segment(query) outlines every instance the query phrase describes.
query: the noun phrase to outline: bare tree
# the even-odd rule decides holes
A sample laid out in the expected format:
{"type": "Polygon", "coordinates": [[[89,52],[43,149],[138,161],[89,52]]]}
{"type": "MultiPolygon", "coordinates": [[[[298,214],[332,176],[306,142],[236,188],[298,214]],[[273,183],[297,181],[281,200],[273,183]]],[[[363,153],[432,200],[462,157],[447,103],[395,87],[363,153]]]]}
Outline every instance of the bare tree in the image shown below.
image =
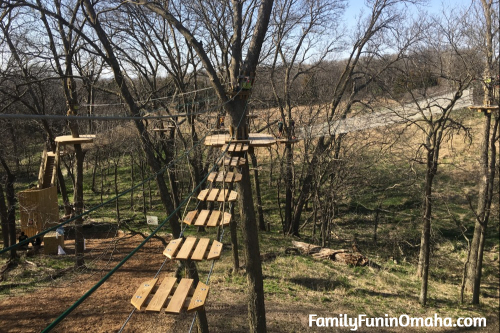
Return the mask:
{"type": "MultiPolygon", "coordinates": [[[[6,239],[5,234],[8,234],[8,239],[11,240],[3,245],[6,246],[11,246],[16,244],[16,204],[17,200],[15,194],[14,184],[16,180],[16,176],[12,173],[8,164],[4,157],[4,153],[0,148],[0,162],[6,174],[5,181],[5,196],[7,200],[7,206],[5,206],[5,202],[3,196],[3,187],[2,190],[2,198],[0,198],[2,200],[0,213],[2,214],[2,232],[5,232],[4,237],[4,241],[6,239]]],[[[14,259],[17,256],[15,247],[10,252],[10,259],[14,259]]]]}
{"type": "Polygon", "coordinates": [[[400,106],[392,111],[409,125],[405,128],[414,128],[423,134],[424,139],[418,146],[415,161],[425,165],[425,177],[423,191],[423,198],[422,229],[418,269],[417,273],[422,279],[419,302],[426,306],[429,279],[432,208],[434,203],[433,186],[438,169],[441,145],[455,132],[465,129],[454,115],[453,111],[457,102],[469,86],[474,76],[475,68],[470,66],[475,56],[473,50],[461,47],[464,36],[461,30],[456,28],[457,17],[448,16],[443,22],[433,18],[429,21],[420,16],[417,27],[420,32],[419,42],[409,49],[405,58],[400,61],[395,68],[397,75],[393,91],[399,96],[400,106]],[[438,90],[438,81],[445,90],[438,90]]]}
{"type": "MultiPolygon", "coordinates": [[[[293,162],[293,156],[292,141],[295,137],[294,129],[296,121],[292,115],[299,104],[303,103],[304,97],[296,91],[295,87],[303,78],[312,78],[316,69],[322,65],[324,60],[334,51],[339,38],[336,34],[340,15],[344,5],[343,1],[303,1],[284,0],[276,2],[272,17],[272,33],[273,53],[270,57],[270,82],[275,100],[279,110],[279,116],[284,126],[285,138],[285,171],[285,216],[283,228],[283,233],[299,236],[299,220],[293,219],[293,162]],[[326,44],[322,43],[325,37],[329,40],[326,44]]],[[[310,99],[309,103],[318,102],[310,99]]],[[[313,85],[312,81],[305,84],[313,85]]]]}
{"type": "MultiPolygon", "coordinates": [[[[242,181],[239,186],[239,205],[245,242],[247,270],[249,327],[251,332],[266,332],[266,326],[262,274],[258,236],[248,164],[242,167],[242,181]]],[[[244,42],[242,33],[243,25],[243,7],[247,4],[237,0],[232,0],[229,5],[232,20],[231,57],[228,73],[232,86],[236,89],[241,89],[242,85],[243,75],[255,72],[266,33],[273,4],[273,0],[263,0],[260,5],[256,19],[251,40],[246,50],[246,60],[242,61],[244,42]]],[[[229,116],[230,130],[234,139],[247,139],[248,131],[246,117],[246,99],[229,99],[216,70],[202,42],[195,37],[193,32],[179,21],[172,10],[176,6],[164,7],[153,3],[137,1],[149,9],[165,18],[180,32],[195,51],[204,67],[220,102],[224,104],[224,108],[229,116]]],[[[212,26],[217,26],[221,23],[210,19],[202,21],[207,30],[212,26]]],[[[223,29],[227,29],[228,25],[223,25],[223,29]]]]}
{"type": "MultiPolygon", "coordinates": [[[[315,116],[319,119],[314,125],[305,127],[301,135],[308,139],[313,139],[310,150],[306,149],[307,167],[303,175],[303,179],[299,185],[298,195],[294,209],[292,225],[296,228],[300,223],[301,217],[308,199],[314,191],[314,187],[319,185],[313,182],[316,178],[322,154],[332,151],[333,159],[338,160],[346,133],[337,133],[337,121],[345,118],[351,113],[353,105],[360,105],[365,108],[370,109],[369,105],[361,100],[360,94],[363,89],[378,81],[386,72],[389,67],[403,57],[406,50],[415,41],[410,37],[400,38],[399,33],[402,28],[404,14],[398,1],[374,1],[369,3],[369,14],[360,18],[355,30],[351,36],[352,40],[346,45],[352,45],[351,49],[342,50],[347,54],[346,59],[338,62],[339,68],[335,70],[338,74],[320,83],[329,96],[328,103],[316,108],[315,116]],[[394,54],[387,56],[387,49],[394,50],[394,54]]],[[[419,3],[413,0],[407,3],[419,3]]]]}
{"type": "MultiPolygon", "coordinates": [[[[476,218],[473,237],[469,254],[465,289],[473,292],[472,299],[472,304],[479,304],[483,255],[488,224],[490,216],[497,159],[495,146],[498,129],[498,108],[494,114],[495,121],[492,126],[492,114],[485,112],[483,125],[480,161],[480,177],[477,207],[475,214],[476,218]]],[[[484,88],[484,99],[483,103],[485,106],[499,104],[493,97],[494,79],[498,70],[498,54],[494,50],[498,48],[499,40],[493,36],[498,36],[499,29],[498,20],[498,11],[493,10],[493,0],[482,0],[473,2],[471,13],[471,25],[469,29],[469,42],[477,47],[481,53],[484,64],[481,82],[484,88]]]]}

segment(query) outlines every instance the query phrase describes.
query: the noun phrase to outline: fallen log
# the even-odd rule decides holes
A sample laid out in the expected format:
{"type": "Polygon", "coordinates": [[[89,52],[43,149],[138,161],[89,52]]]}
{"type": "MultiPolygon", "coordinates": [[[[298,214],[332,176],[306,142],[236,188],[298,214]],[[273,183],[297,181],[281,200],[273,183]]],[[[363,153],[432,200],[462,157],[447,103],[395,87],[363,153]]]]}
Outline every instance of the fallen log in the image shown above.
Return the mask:
{"type": "Polygon", "coordinates": [[[316,259],[326,259],[342,263],[353,266],[360,266],[373,265],[370,260],[358,252],[353,252],[345,249],[341,249],[333,250],[335,249],[322,248],[319,246],[302,242],[292,241],[293,246],[299,250],[302,254],[306,255],[310,255],[316,259]]]}
{"type": "Polygon", "coordinates": [[[316,245],[306,243],[297,241],[292,241],[293,246],[297,248],[303,254],[309,255],[310,254],[318,253],[321,249],[321,247],[316,245]]]}

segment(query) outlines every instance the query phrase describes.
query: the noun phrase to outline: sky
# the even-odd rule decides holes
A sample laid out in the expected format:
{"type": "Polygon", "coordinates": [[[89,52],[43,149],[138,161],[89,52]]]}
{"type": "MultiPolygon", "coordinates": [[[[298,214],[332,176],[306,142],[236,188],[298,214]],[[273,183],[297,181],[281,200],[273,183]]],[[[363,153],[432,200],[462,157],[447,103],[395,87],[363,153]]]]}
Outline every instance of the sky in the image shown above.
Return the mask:
{"type": "MultiPolygon", "coordinates": [[[[437,14],[441,13],[443,8],[451,9],[461,7],[469,7],[473,0],[428,0],[428,5],[425,6],[430,13],[437,14]]],[[[365,0],[348,0],[348,7],[346,11],[346,17],[352,18],[356,17],[359,13],[360,9],[364,7],[365,0]]]]}

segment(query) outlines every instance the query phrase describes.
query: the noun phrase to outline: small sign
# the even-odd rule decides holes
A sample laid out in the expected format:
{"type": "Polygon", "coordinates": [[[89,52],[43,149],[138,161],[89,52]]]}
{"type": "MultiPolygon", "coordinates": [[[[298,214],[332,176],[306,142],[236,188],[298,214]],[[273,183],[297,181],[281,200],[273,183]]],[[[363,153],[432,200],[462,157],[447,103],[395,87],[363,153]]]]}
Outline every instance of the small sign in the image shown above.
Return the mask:
{"type": "Polygon", "coordinates": [[[147,220],[147,224],[150,225],[158,225],[158,217],[156,216],[146,216],[147,220]]]}

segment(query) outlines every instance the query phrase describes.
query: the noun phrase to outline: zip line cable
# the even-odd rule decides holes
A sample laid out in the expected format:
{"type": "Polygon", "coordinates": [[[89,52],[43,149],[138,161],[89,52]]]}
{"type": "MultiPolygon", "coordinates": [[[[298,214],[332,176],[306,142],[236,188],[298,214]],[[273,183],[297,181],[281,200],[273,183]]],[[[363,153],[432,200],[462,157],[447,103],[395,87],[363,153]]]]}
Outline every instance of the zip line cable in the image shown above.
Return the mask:
{"type": "MultiPolygon", "coordinates": [[[[166,108],[163,107],[152,110],[147,110],[147,115],[135,116],[105,115],[104,116],[96,115],[56,115],[34,114],[20,114],[0,113],[0,119],[28,119],[33,120],[38,119],[61,120],[92,120],[111,121],[122,120],[120,121],[159,119],[170,119],[180,117],[185,117],[204,114],[219,108],[224,105],[233,100],[236,95],[222,104],[215,107],[196,112],[188,113],[179,113],[171,115],[148,115],[166,108]]],[[[205,101],[209,101],[213,98],[208,96],[208,98],[195,102],[183,104],[180,106],[186,106],[205,101]]],[[[125,103],[115,104],[117,105],[121,105],[125,103]]],[[[114,105],[113,103],[108,105],[114,105]]]]}
{"type": "MultiPolygon", "coordinates": [[[[150,176],[148,178],[134,186],[124,191],[112,198],[100,204],[95,206],[79,215],[69,219],[59,224],[49,228],[25,240],[0,250],[0,255],[6,252],[18,247],[22,245],[26,245],[37,238],[42,236],[51,231],[53,231],[90,213],[110,203],[127,194],[163,173],[170,167],[186,155],[187,155],[203,142],[203,139],[207,137],[209,134],[208,132],[199,142],[189,149],[184,151],[184,154],[177,157],[157,172],[150,176]]],[[[209,110],[217,109],[222,107],[226,104],[233,100],[239,93],[237,94],[230,99],[224,103],[216,107],[209,110]]],[[[241,124],[241,118],[240,121],[241,124]]]]}
{"type": "MultiPolygon", "coordinates": [[[[169,96],[161,97],[145,100],[140,100],[136,102],[138,103],[143,103],[160,100],[172,98],[172,99],[185,95],[191,94],[202,91],[213,89],[213,87],[206,87],[208,88],[203,88],[196,90],[173,95],[169,96]]],[[[125,105],[125,103],[121,102],[119,103],[99,104],[82,104],[79,106],[90,106],[94,107],[111,106],[125,105]]],[[[222,85],[227,85],[230,83],[226,83],[222,85]]]]}

